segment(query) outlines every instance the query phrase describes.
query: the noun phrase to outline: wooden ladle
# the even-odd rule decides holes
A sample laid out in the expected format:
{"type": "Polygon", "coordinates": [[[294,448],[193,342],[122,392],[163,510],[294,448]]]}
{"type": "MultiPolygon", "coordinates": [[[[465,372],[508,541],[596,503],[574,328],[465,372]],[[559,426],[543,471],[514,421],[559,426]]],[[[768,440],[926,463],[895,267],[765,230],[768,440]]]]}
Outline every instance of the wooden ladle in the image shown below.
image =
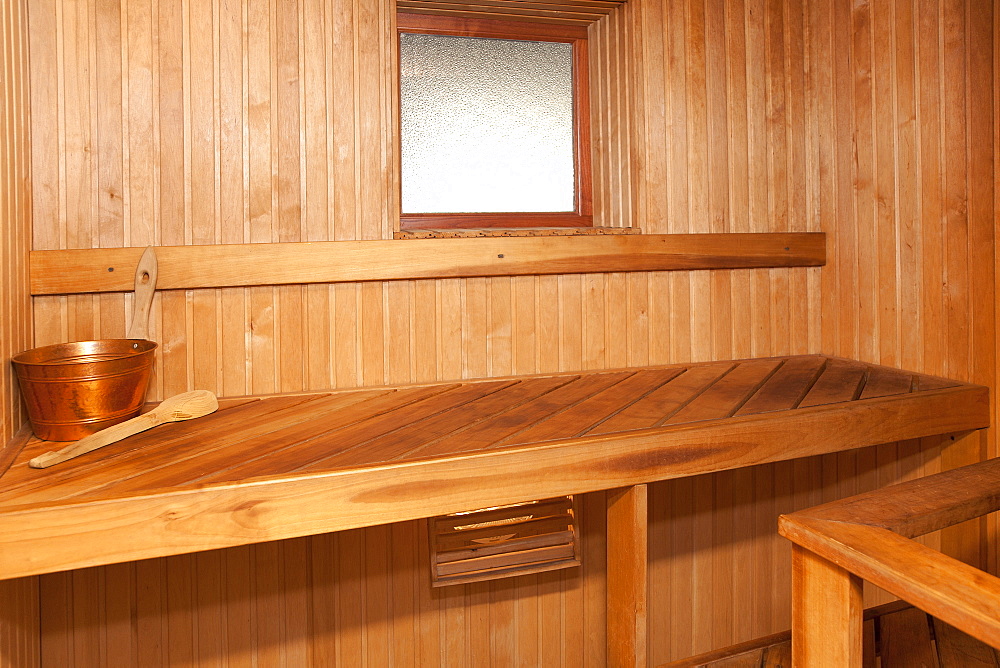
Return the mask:
{"type": "Polygon", "coordinates": [[[201,417],[218,410],[218,400],[212,392],[205,390],[195,390],[170,397],[149,412],[99,431],[57,451],[51,451],[29,460],[29,466],[33,468],[45,468],[92,451],[167,422],[181,421],[201,417]]]}
{"type": "Polygon", "coordinates": [[[152,301],[156,286],[158,274],[158,264],[154,248],[147,247],[141,257],[136,269],[135,276],[132,320],[125,336],[129,339],[148,339],[147,330],[152,301]]]}

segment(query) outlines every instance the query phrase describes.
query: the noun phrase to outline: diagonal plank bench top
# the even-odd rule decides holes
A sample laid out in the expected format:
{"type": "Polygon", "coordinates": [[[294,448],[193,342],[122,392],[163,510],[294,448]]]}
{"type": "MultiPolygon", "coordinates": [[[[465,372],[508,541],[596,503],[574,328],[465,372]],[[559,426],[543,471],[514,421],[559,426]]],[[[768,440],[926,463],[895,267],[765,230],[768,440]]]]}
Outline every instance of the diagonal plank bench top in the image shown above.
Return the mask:
{"type": "Polygon", "coordinates": [[[9,467],[0,477],[0,579],[363,527],[566,494],[582,493],[989,426],[989,395],[985,387],[822,355],[788,357],[543,375],[224,400],[218,412],[196,420],[165,425],[48,469],[30,469],[27,460],[58,446],[24,435],[7,446],[9,467]]]}

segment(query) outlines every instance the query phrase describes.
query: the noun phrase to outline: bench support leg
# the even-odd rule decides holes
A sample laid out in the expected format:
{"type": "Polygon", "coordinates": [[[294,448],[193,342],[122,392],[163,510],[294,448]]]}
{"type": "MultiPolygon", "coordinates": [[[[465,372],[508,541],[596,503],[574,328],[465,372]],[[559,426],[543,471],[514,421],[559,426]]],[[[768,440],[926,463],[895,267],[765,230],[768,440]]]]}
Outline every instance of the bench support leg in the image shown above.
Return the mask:
{"type": "Polygon", "coordinates": [[[795,668],[834,667],[852,668],[862,666],[863,611],[862,579],[798,545],[793,545],[792,664],[795,668]]]}
{"type": "Polygon", "coordinates": [[[648,573],[647,550],[647,485],[638,485],[608,492],[607,505],[607,613],[608,665],[622,668],[645,667],[647,663],[647,589],[648,573]]]}

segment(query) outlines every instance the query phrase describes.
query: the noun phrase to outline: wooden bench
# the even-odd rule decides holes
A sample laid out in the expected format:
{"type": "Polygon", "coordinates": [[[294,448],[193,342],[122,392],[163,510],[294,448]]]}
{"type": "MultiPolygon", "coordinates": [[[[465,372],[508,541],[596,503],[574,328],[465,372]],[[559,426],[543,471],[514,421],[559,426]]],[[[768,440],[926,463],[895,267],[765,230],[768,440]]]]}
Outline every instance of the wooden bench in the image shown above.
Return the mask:
{"type": "Polygon", "coordinates": [[[645,665],[647,565],[646,483],[938,434],[959,434],[989,426],[988,388],[834,358],[795,355],[790,357],[520,377],[226,400],[219,412],[196,421],[166,425],[47,470],[29,469],[27,460],[54,447],[22,434],[0,456],[0,579],[331,532],[562,495],[614,489],[608,496],[608,603],[609,664],[645,665]]]}
{"type": "MultiPolygon", "coordinates": [[[[793,656],[796,666],[863,666],[861,601],[862,580],[869,581],[950,625],[993,647],[1000,647],[1000,579],[911,539],[1000,510],[1000,459],[992,459],[780,517],[780,534],[793,541],[793,656]]],[[[992,650],[985,649],[990,662],[979,662],[969,655],[964,665],[994,665],[992,650]]],[[[906,665],[920,665],[922,661],[914,658],[906,665]]]]}

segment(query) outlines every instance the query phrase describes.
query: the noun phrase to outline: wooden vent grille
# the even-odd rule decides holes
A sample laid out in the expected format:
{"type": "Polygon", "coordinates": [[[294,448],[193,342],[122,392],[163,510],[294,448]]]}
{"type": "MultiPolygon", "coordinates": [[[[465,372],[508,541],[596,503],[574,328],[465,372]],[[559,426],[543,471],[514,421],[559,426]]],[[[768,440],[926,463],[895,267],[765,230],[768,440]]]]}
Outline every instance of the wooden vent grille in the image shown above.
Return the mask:
{"type": "Polygon", "coordinates": [[[580,565],[577,514],[573,497],[565,496],[531,502],[459,513],[432,518],[429,523],[431,552],[432,584],[436,587],[495,579],[571,567],[580,565]]]}

